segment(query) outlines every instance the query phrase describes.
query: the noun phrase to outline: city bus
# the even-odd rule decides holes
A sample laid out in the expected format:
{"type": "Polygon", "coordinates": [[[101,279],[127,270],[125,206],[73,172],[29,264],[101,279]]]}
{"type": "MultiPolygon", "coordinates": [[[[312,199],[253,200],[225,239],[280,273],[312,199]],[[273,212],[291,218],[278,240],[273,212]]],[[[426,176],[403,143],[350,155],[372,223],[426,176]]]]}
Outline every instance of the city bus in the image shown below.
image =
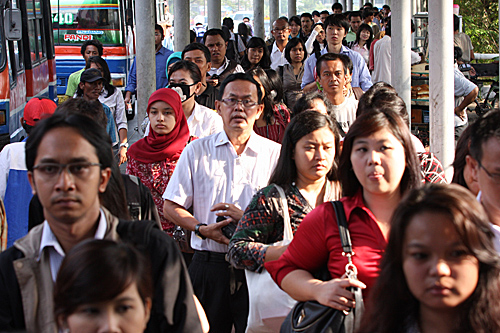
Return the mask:
{"type": "Polygon", "coordinates": [[[50,98],[57,103],[57,97],[55,93],[56,73],[50,14],[50,5],[48,0],[0,0],[0,148],[8,143],[22,140],[26,135],[20,122],[26,102],[32,97],[43,97],[50,98]],[[6,30],[10,28],[18,33],[17,37],[9,36],[6,30]]]}
{"type": "Polygon", "coordinates": [[[122,90],[125,88],[128,73],[135,54],[134,35],[134,0],[51,0],[53,35],[55,47],[57,79],[57,93],[60,98],[65,94],[68,79],[71,74],[83,68],[85,64],[83,57],[80,52],[81,46],[84,41],[95,39],[99,40],[104,46],[104,52],[103,56],[106,60],[111,71],[112,84],[122,90]]]}

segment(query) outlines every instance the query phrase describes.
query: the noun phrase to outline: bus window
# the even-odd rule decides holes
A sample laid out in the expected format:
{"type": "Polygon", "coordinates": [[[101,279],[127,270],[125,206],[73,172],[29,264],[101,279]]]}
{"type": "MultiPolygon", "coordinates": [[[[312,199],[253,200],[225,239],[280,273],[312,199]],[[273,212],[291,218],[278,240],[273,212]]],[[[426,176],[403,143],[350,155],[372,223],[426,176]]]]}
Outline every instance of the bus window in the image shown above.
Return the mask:
{"type": "Polygon", "coordinates": [[[46,58],[46,44],[44,40],[44,36],[45,36],[43,32],[42,20],[40,19],[36,19],[35,22],[36,22],[37,40],[37,45],[38,49],[39,59],[44,58],[46,58]]]}
{"type": "Polygon", "coordinates": [[[28,23],[28,29],[29,43],[30,49],[31,61],[32,63],[36,61],[37,59],[37,54],[36,50],[37,38],[35,29],[34,20],[29,18],[28,23]]]}
{"type": "Polygon", "coordinates": [[[81,45],[83,41],[94,39],[101,41],[106,46],[120,45],[124,43],[120,25],[119,0],[51,0],[52,17],[54,28],[54,39],[56,45],[81,45]]]}
{"type": "Polygon", "coordinates": [[[13,59],[14,57],[13,62],[14,62],[16,71],[19,72],[23,70],[24,68],[23,56],[22,49],[22,42],[20,41],[12,41],[11,47],[12,45],[13,59]]]}
{"type": "MultiPolygon", "coordinates": [[[[3,18],[1,19],[0,20],[0,72],[2,72],[5,67],[6,63],[6,50],[4,34],[3,22],[3,18]]],[[[4,14],[0,12],[0,16],[2,16],[4,14]]]]}

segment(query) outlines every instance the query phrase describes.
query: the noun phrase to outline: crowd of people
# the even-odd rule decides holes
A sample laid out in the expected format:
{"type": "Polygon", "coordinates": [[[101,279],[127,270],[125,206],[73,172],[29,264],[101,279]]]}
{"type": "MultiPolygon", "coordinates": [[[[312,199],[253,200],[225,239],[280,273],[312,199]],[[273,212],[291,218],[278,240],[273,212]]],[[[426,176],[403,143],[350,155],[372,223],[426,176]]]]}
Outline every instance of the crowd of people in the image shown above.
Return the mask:
{"type": "MultiPolygon", "coordinates": [[[[278,332],[296,301],[312,301],[345,313],[359,308],[356,332],[500,332],[500,110],[493,110],[462,128],[455,155],[453,185],[446,179],[443,164],[410,130],[409,108],[390,84],[390,7],[385,5],[380,12],[367,2],[361,11],[346,13],[338,2],[331,9],[274,21],[270,41],[252,35],[248,23],[241,23],[235,32],[232,20],[225,17],[221,29],[211,28],[175,54],[162,45],[164,30],[155,25],[156,76],[157,90],[148,98],[145,136],[128,147],[125,109],[136,90],[135,59],[124,95],[113,86],[101,43],[95,40],[86,41],[80,50],[87,66],[70,77],[67,94],[70,98],[58,106],[46,99],[31,99],[20,121],[28,136],[25,142],[7,145],[0,154],[0,193],[7,217],[0,221],[0,331],[35,332],[278,332]],[[353,250],[346,253],[345,240],[340,226],[343,215],[331,203],[342,206],[353,250]],[[126,163],[126,174],[120,174],[119,164],[126,163]],[[259,287],[264,278],[273,288],[259,287]]],[[[462,97],[454,112],[461,120],[468,101],[477,89],[462,80],[462,97]]],[[[464,61],[456,50],[456,62],[464,61]]]]}

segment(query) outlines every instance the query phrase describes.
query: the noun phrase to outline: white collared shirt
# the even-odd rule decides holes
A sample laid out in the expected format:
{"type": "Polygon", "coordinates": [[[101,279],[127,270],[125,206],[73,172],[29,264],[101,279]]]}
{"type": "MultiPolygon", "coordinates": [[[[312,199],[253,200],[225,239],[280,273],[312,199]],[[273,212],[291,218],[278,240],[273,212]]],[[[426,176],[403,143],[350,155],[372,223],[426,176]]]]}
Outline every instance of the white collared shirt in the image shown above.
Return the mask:
{"type": "Polygon", "coordinates": [[[200,138],[208,136],[223,131],[223,122],[221,117],[216,111],[201,105],[195,102],[195,106],[190,116],[187,120],[188,125],[189,129],[191,135],[200,138]]]}
{"type": "MultiPolygon", "coordinates": [[[[218,68],[216,68],[212,67],[208,73],[210,76],[215,75],[213,74],[219,75],[226,69],[230,62],[227,58],[226,56],[223,65],[218,68]]],[[[242,67],[238,64],[235,68],[233,72],[233,73],[237,73],[239,72],[243,73],[244,71],[242,67]]]]}
{"type": "MultiPolygon", "coordinates": [[[[280,153],[280,145],[252,132],[243,152],[239,156],[224,131],[213,135],[193,141],[185,148],[180,157],[176,168],[163,195],[164,199],[177,203],[187,209],[193,204],[193,216],[201,223],[211,224],[216,223],[217,215],[209,210],[214,204],[225,202],[234,204],[244,211],[254,194],[261,188],[267,186],[271,174],[274,169],[280,153]]],[[[227,252],[227,246],[209,239],[203,240],[197,237],[192,232],[191,245],[195,250],[205,250],[223,253],[227,252]]]]}
{"type": "Polygon", "coordinates": [[[274,42],[270,57],[271,59],[271,67],[274,71],[275,70],[280,66],[284,66],[285,64],[289,64],[289,63],[285,57],[285,50],[284,48],[282,53],[276,45],[276,42],[274,42]]]}
{"type": "MultiPolygon", "coordinates": [[[[46,248],[49,253],[50,266],[52,278],[55,283],[58,271],[65,256],[65,253],[61,246],[56,237],[53,233],[46,219],[44,222],[41,240],[39,255],[37,259],[39,261],[41,258],[43,250],[46,248]]],[[[97,239],[103,239],[105,235],[107,226],[106,220],[104,214],[105,213],[100,209],[100,217],[99,222],[94,238],[97,239]]]]}

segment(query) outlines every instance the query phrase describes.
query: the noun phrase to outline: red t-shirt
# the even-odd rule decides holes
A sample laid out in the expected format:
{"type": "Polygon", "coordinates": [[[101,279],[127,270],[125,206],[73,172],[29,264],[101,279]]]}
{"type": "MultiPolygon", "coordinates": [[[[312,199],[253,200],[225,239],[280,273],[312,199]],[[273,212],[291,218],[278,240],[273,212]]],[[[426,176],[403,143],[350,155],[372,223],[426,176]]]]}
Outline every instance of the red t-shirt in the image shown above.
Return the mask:
{"type": "MultiPolygon", "coordinates": [[[[286,275],[295,270],[302,269],[312,273],[318,271],[328,260],[328,268],[332,278],[339,278],[345,273],[346,257],[342,256],[342,248],[333,205],[329,201],[317,207],[306,216],[295,234],[292,242],[279,260],[269,262],[264,265],[279,286],[286,275]]],[[[372,213],[364,204],[361,190],[355,196],[342,198],[354,253],[353,262],[358,270],[358,279],[368,286],[362,293],[365,300],[379,273],[379,264],[386,247],[387,243],[372,213]]]]}

